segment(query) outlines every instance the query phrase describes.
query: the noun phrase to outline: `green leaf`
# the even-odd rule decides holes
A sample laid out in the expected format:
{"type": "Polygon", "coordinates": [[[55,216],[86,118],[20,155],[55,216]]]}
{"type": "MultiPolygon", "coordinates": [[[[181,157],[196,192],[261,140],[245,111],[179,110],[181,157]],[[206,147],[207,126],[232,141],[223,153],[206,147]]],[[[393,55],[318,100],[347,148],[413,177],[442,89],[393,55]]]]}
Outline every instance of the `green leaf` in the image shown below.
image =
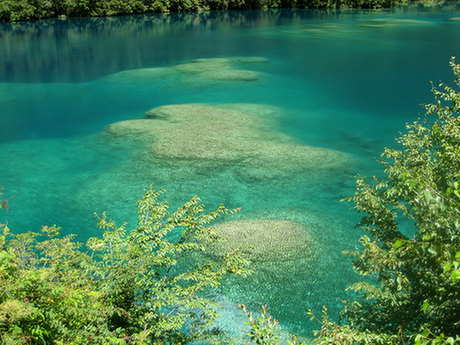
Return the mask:
{"type": "Polygon", "coordinates": [[[446,262],[445,264],[444,262],[443,268],[443,272],[445,273],[449,271],[452,267],[452,264],[448,262],[446,262]]]}
{"type": "Polygon", "coordinates": [[[428,250],[428,252],[434,256],[438,254],[437,253],[436,251],[433,247],[429,247],[428,250]]]}
{"type": "Polygon", "coordinates": [[[427,190],[426,189],[423,193],[425,200],[429,203],[434,199],[432,194],[431,191],[427,190]]]}
{"type": "Polygon", "coordinates": [[[404,243],[404,242],[398,239],[399,240],[396,240],[394,244],[394,248],[397,249],[405,244],[404,243]]]}
{"type": "Polygon", "coordinates": [[[430,306],[430,304],[426,301],[425,301],[422,306],[422,310],[427,310],[430,306]]]}
{"type": "Polygon", "coordinates": [[[459,278],[460,280],[460,270],[453,270],[451,275],[452,279],[452,281],[455,283],[459,278]]]}

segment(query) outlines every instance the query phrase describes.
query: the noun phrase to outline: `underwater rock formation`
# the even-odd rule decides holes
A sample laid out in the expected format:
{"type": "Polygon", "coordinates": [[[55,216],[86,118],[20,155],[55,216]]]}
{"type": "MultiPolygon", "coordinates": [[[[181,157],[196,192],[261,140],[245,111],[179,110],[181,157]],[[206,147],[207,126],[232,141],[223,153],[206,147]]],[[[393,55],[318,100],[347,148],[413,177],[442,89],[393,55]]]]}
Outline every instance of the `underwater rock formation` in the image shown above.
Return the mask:
{"type": "Polygon", "coordinates": [[[220,81],[241,81],[245,82],[258,80],[261,75],[261,72],[238,68],[242,65],[251,65],[265,63],[269,61],[263,57],[230,57],[228,58],[203,58],[191,60],[190,62],[178,65],[166,67],[144,68],[135,69],[122,71],[102,78],[111,82],[141,83],[149,83],[156,80],[162,80],[172,78],[176,81],[192,84],[199,84],[220,81]]]}
{"type": "Polygon", "coordinates": [[[300,256],[304,256],[311,252],[312,240],[306,229],[300,224],[292,221],[263,219],[259,220],[241,220],[225,222],[212,227],[215,232],[225,240],[213,245],[212,251],[220,254],[224,254],[234,248],[240,248],[242,252],[246,254],[251,261],[255,262],[276,261],[276,262],[296,259],[300,256]]]}
{"type": "Polygon", "coordinates": [[[109,133],[114,136],[119,136],[127,138],[131,138],[135,140],[149,140],[156,134],[155,127],[156,126],[152,126],[152,121],[145,119],[139,119],[135,120],[130,120],[118,122],[110,125],[105,128],[105,132],[109,133]]]}
{"type": "MultiPolygon", "coordinates": [[[[198,78],[208,80],[249,81],[253,81],[259,79],[259,72],[238,69],[231,65],[233,61],[239,61],[228,58],[216,58],[214,59],[199,59],[193,60],[189,63],[172,67],[175,70],[181,73],[198,78]]],[[[240,59],[240,63],[244,63],[244,61],[240,59]]]]}
{"type": "Polygon", "coordinates": [[[189,104],[187,105],[177,105],[158,107],[148,112],[149,120],[133,120],[120,122],[110,125],[106,128],[106,132],[119,136],[133,136],[145,141],[151,146],[151,155],[156,158],[192,160],[210,160],[229,161],[240,160],[246,157],[247,144],[251,146],[255,139],[252,130],[255,126],[252,122],[256,121],[246,114],[235,110],[200,104],[189,104]]]}
{"type": "Polygon", "coordinates": [[[157,107],[147,112],[148,119],[122,121],[108,126],[105,131],[113,136],[130,138],[141,141],[145,145],[146,159],[182,160],[192,162],[222,164],[232,164],[238,176],[243,179],[283,178],[290,174],[310,170],[341,168],[350,159],[346,154],[333,150],[298,144],[293,139],[274,130],[272,124],[276,113],[273,108],[259,105],[247,105],[247,111],[240,110],[246,108],[242,104],[230,106],[215,106],[203,104],[183,104],[157,107]]]}

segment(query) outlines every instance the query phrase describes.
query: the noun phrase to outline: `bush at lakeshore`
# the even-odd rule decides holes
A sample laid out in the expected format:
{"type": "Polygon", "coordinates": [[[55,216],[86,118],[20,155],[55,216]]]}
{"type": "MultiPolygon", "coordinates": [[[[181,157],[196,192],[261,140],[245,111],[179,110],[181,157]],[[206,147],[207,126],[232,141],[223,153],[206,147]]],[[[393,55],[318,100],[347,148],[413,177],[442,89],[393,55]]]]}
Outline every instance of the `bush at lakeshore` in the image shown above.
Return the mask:
{"type": "MultiPolygon", "coordinates": [[[[386,148],[382,154],[385,176],[381,178],[368,179],[358,176],[356,193],[345,200],[354,203],[354,210],[364,215],[358,224],[366,233],[360,238],[361,250],[350,252],[356,272],[363,277],[363,281],[348,287],[359,295],[355,300],[345,301],[340,323],[329,320],[326,307],[319,318],[309,311],[312,320],[318,320],[322,327],[316,333],[315,345],[399,345],[403,344],[426,345],[449,345],[460,344],[460,139],[460,66],[452,59],[450,63],[455,76],[455,87],[450,87],[442,83],[432,89],[436,102],[426,105],[426,114],[424,118],[406,126],[407,132],[397,139],[399,145],[397,149],[386,148]],[[413,225],[410,233],[400,225],[408,221],[413,225]]],[[[255,318],[242,306],[248,318],[251,329],[247,334],[256,344],[276,345],[280,343],[275,330],[276,322],[263,307],[261,318],[255,318]]]]}

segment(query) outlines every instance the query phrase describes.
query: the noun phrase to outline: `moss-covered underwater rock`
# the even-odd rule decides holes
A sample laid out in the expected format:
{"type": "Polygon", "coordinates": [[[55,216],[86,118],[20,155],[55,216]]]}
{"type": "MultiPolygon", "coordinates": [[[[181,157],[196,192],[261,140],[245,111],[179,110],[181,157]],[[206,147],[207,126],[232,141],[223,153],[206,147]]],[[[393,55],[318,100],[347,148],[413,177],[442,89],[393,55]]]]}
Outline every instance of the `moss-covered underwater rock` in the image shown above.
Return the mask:
{"type": "Polygon", "coordinates": [[[301,173],[318,171],[333,170],[344,168],[350,164],[350,157],[343,153],[337,151],[319,147],[315,147],[293,143],[268,142],[256,148],[253,152],[253,159],[248,163],[243,162],[236,171],[239,179],[246,181],[251,181],[277,179],[286,179],[294,175],[301,173]]]}
{"type": "Polygon", "coordinates": [[[156,159],[179,160],[204,163],[231,164],[238,176],[243,179],[262,179],[284,177],[290,174],[310,170],[342,168],[350,159],[347,155],[338,151],[298,144],[291,138],[273,129],[273,118],[277,116],[273,107],[257,105],[248,105],[216,106],[204,104],[183,104],[157,107],[147,112],[148,119],[123,121],[108,126],[105,131],[113,136],[130,138],[141,141],[145,146],[146,158],[156,159]]]}
{"type": "Polygon", "coordinates": [[[261,220],[239,220],[226,222],[213,226],[213,230],[225,240],[216,243],[212,250],[220,254],[224,254],[234,248],[240,248],[249,258],[252,262],[279,261],[292,260],[301,256],[307,255],[311,252],[312,246],[312,240],[306,229],[301,224],[294,222],[285,220],[281,220],[259,219],[261,220]]]}
{"type": "Polygon", "coordinates": [[[106,128],[107,132],[117,136],[127,136],[142,140],[150,145],[152,158],[180,159],[187,160],[231,161],[244,159],[247,155],[247,145],[252,145],[260,133],[254,133],[253,129],[257,127],[255,119],[245,113],[235,110],[201,104],[188,104],[184,105],[175,105],[158,107],[147,112],[148,119],[124,121],[110,125],[106,128]]]}
{"type": "Polygon", "coordinates": [[[268,63],[267,59],[263,57],[229,57],[225,58],[205,58],[195,59],[183,64],[164,67],[141,68],[122,71],[102,78],[103,81],[112,83],[144,84],[162,80],[166,80],[170,79],[175,82],[181,82],[189,84],[204,84],[212,82],[227,81],[240,81],[244,82],[257,80],[261,76],[261,72],[240,68],[250,65],[268,63]]]}
{"type": "Polygon", "coordinates": [[[230,58],[206,58],[193,60],[189,63],[174,66],[173,69],[183,74],[194,76],[192,77],[208,80],[244,81],[253,81],[259,79],[260,73],[255,71],[239,69],[236,65],[260,63],[268,62],[268,60],[262,57],[232,57],[230,58]]]}
{"type": "Polygon", "coordinates": [[[144,141],[150,140],[155,138],[155,133],[157,132],[155,126],[152,126],[152,121],[145,119],[138,119],[134,120],[128,120],[115,123],[110,125],[105,128],[105,132],[109,133],[111,135],[118,137],[130,138],[135,140],[144,141]]]}

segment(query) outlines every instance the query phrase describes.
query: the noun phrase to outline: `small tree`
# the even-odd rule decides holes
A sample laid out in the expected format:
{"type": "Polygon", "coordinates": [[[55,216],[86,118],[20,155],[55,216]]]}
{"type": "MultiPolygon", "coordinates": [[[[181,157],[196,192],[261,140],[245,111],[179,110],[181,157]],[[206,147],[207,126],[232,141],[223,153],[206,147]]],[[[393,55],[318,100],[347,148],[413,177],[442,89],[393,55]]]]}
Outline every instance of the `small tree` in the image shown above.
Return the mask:
{"type": "Polygon", "coordinates": [[[219,332],[211,327],[216,315],[211,301],[200,294],[205,288],[216,287],[226,273],[246,274],[247,261],[236,252],[229,253],[219,262],[208,262],[198,265],[189,259],[204,249],[204,241],[212,240],[213,232],[207,225],[221,214],[234,212],[221,205],[215,212],[206,213],[198,197],[193,198],[171,215],[166,203],[159,200],[160,192],[149,189],[138,203],[138,225],[129,232],[124,226],[118,227],[103,214],[99,219],[99,224],[103,231],[102,237],[91,238],[87,244],[88,252],[79,251],[80,244],[73,241],[73,235],[60,236],[58,227],[43,227],[41,234],[33,233],[11,235],[6,227],[0,237],[0,344],[7,344],[169,344],[182,344],[197,339],[219,337],[219,332]]]}
{"type": "MultiPolygon", "coordinates": [[[[383,154],[386,178],[374,180],[374,184],[368,184],[364,178],[358,178],[356,195],[348,199],[355,203],[355,209],[366,214],[359,224],[370,236],[364,236],[359,239],[365,250],[351,253],[355,258],[354,265],[360,274],[374,277],[377,283],[363,282],[355,284],[349,288],[362,294],[364,300],[348,304],[344,314],[350,326],[360,330],[388,334],[401,334],[403,340],[420,333],[427,334],[428,330],[436,335],[454,338],[460,334],[460,287],[459,283],[460,241],[460,191],[459,187],[460,167],[460,92],[441,83],[438,88],[432,87],[437,102],[426,106],[427,114],[425,118],[407,126],[408,132],[398,139],[401,149],[385,149],[383,154]],[[413,226],[409,229],[401,230],[401,219],[413,226]]],[[[460,66],[452,59],[450,63],[454,73],[456,86],[460,88],[460,66]]]]}
{"type": "MultiPolygon", "coordinates": [[[[407,126],[408,132],[399,138],[400,149],[385,149],[383,155],[386,178],[375,178],[369,184],[364,177],[358,178],[356,194],[347,199],[355,204],[354,209],[365,215],[358,225],[368,234],[359,238],[364,250],[349,253],[354,259],[354,266],[360,275],[370,277],[367,281],[354,284],[349,288],[360,294],[360,299],[345,304],[342,325],[332,322],[324,309],[320,320],[308,310],[309,315],[322,325],[314,342],[319,345],[390,344],[460,344],[460,117],[460,66],[452,59],[450,63],[454,73],[457,90],[442,84],[432,89],[437,102],[426,106],[427,113],[425,118],[407,126]],[[406,224],[406,229],[401,228],[401,223],[406,224]]],[[[279,341],[263,342],[265,334],[272,336],[270,323],[256,322],[250,318],[252,330],[249,334],[257,344],[271,344],[279,341]]]]}

